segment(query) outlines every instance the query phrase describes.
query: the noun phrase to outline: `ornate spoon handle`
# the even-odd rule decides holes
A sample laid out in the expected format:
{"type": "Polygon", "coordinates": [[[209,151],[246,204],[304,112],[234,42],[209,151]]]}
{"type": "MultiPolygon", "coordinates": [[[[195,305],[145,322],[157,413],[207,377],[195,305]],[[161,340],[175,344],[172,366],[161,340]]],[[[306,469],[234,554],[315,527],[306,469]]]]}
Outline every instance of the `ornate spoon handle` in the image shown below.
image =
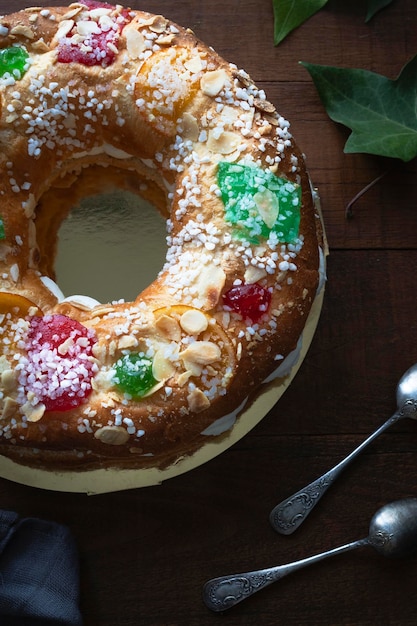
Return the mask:
{"type": "Polygon", "coordinates": [[[205,585],[203,589],[203,599],[207,607],[213,611],[218,612],[223,611],[232,607],[264,588],[277,581],[289,574],[308,565],[322,560],[331,556],[351,550],[360,546],[369,545],[369,538],[358,540],[333,549],[286,565],[278,566],[237,574],[223,576],[209,580],[205,585]]]}
{"type": "Polygon", "coordinates": [[[327,490],[346,467],[361,451],[384,431],[393,424],[403,417],[409,417],[409,406],[407,402],[396,412],[381,426],[364,441],[343,460],[323,475],[305,487],[289,497],[274,507],[270,514],[270,522],[273,528],[278,532],[285,535],[292,534],[303,522],[327,490]]]}

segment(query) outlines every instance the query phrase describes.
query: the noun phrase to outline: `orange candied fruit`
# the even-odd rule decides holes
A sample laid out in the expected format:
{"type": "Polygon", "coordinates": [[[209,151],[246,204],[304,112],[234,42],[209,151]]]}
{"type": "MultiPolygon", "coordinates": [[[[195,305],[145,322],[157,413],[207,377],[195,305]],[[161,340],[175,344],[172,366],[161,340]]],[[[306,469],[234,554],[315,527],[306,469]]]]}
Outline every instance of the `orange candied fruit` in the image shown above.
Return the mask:
{"type": "Polygon", "coordinates": [[[41,316],[42,313],[38,306],[30,300],[22,295],[5,292],[0,292],[0,314],[9,314],[14,317],[19,317],[23,318],[28,315],[37,316],[41,316]]]}
{"type": "Polygon", "coordinates": [[[199,77],[198,72],[193,71],[191,58],[186,50],[180,51],[171,48],[160,52],[144,62],[139,72],[135,86],[136,105],[148,123],[156,127],[156,130],[165,134],[173,131],[182,112],[196,93],[199,83],[199,77]]]}

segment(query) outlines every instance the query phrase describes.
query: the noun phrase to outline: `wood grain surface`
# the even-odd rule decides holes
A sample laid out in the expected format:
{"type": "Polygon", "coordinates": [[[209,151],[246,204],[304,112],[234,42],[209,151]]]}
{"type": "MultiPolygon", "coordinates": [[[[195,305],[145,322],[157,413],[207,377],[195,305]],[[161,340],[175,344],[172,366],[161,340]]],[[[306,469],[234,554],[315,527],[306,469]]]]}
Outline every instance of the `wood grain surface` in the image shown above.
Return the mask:
{"type": "MultiPolygon", "coordinates": [[[[289,576],[221,616],[211,613],[200,598],[204,582],[210,577],[288,562],[367,535],[370,516],[383,504],[394,499],[417,494],[417,423],[404,419],[377,440],[349,467],[296,534],[286,538],[275,534],[268,522],[269,511],[277,502],[320,475],[348,453],[395,411],[395,389],[398,378],[417,358],[417,190],[415,161],[404,164],[364,154],[345,155],[343,149],[349,131],[329,120],[309,76],[299,61],[369,69],[395,79],[404,64],[417,52],[417,3],[413,0],[395,0],[366,25],[364,2],[332,1],[279,46],[274,48],[272,0],[143,0],[130,6],[160,13],[191,29],[227,59],[246,69],[292,125],[292,131],[306,155],[312,179],[320,192],[330,249],[326,295],[319,326],[307,358],[285,396],[251,433],[222,455],[194,471],[154,487],[99,496],[47,492],[0,479],[0,506],[24,515],[37,516],[68,524],[75,536],[80,552],[82,603],[85,626],[215,626],[220,623],[236,626],[335,626],[415,625],[417,605],[417,558],[389,561],[367,548],[331,559],[289,576]],[[355,204],[353,219],[345,219],[345,206],[364,185],[385,172],[383,179],[355,204]]],[[[0,14],[8,13],[28,5],[22,0],[0,0],[0,14]]],[[[42,6],[62,3],[37,1],[42,6]]]]}

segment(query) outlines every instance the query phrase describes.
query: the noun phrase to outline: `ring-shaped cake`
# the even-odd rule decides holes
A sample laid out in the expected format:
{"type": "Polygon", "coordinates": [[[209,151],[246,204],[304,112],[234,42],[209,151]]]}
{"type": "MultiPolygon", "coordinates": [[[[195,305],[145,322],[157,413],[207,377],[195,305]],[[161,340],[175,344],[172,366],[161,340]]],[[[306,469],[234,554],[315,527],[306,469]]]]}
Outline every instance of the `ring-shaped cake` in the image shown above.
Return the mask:
{"type": "Polygon", "coordinates": [[[0,454],[18,464],[51,471],[86,470],[101,468],[163,469],[230,435],[264,383],[283,384],[303,352],[303,330],[323,284],[325,247],[321,218],[302,155],[291,136],[288,124],[246,72],[227,62],[188,31],[163,17],[91,0],[84,0],[66,7],[31,8],[0,18],[0,454]],[[77,197],[112,185],[133,191],[151,202],[167,219],[167,256],[158,276],[134,301],[102,303],[83,295],[64,296],[56,284],[53,267],[59,228],[77,197]]]}

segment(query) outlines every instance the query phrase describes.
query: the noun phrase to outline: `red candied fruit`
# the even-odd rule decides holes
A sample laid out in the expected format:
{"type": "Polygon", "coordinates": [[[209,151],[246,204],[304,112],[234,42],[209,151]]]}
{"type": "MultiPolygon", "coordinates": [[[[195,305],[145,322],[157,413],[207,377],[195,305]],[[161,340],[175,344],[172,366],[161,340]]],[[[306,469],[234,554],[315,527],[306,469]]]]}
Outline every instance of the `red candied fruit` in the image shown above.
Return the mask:
{"type": "Polygon", "coordinates": [[[81,0],[83,1],[79,3],[90,9],[102,8],[111,9],[115,9],[114,5],[105,2],[101,2],[98,0],[81,0]]]}
{"type": "Polygon", "coordinates": [[[91,380],[95,373],[97,368],[92,358],[92,348],[96,342],[96,337],[94,332],[88,329],[77,321],[63,315],[49,315],[42,317],[31,317],[26,346],[27,350],[27,362],[21,372],[20,381],[28,392],[32,392],[40,402],[44,403],[47,411],[65,411],[75,408],[84,402],[92,390],[91,380]]]}
{"type": "Polygon", "coordinates": [[[102,65],[107,66],[112,64],[116,55],[114,51],[108,47],[108,42],[107,33],[102,33],[98,34],[92,34],[91,39],[93,44],[91,51],[86,51],[73,44],[67,43],[62,43],[60,46],[58,56],[58,61],[62,63],[69,63],[74,62],[89,66],[102,65]]]}
{"type": "MultiPolygon", "coordinates": [[[[58,61],[62,63],[69,63],[74,62],[89,66],[94,66],[99,65],[106,67],[112,64],[116,58],[118,38],[122,31],[126,23],[130,21],[129,11],[125,9],[120,12],[120,19],[114,18],[113,28],[108,28],[104,29],[100,32],[91,32],[81,44],[71,41],[75,26],[68,35],[59,42],[58,55],[58,61]]],[[[112,5],[107,3],[94,0],[83,0],[82,4],[91,10],[102,8],[112,10],[116,8],[112,5]]]]}
{"type": "Polygon", "coordinates": [[[223,303],[230,309],[240,314],[243,318],[248,319],[253,323],[258,322],[267,311],[270,305],[271,299],[271,293],[268,289],[263,287],[258,283],[252,284],[244,284],[234,286],[223,295],[223,303]]]}

